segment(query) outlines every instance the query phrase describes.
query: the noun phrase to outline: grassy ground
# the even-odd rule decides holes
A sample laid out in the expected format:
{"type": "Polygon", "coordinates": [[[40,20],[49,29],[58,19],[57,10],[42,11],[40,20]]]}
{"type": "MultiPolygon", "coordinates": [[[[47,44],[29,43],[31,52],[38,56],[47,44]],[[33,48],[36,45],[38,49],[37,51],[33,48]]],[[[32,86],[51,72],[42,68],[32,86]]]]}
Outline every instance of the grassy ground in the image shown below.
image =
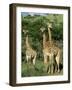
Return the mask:
{"type": "Polygon", "coordinates": [[[27,65],[27,63],[23,61],[22,64],[22,71],[21,69],[22,73],[21,72],[22,77],[36,76],[49,76],[52,75],[50,76],[55,75],[63,75],[63,69],[62,67],[60,73],[56,72],[52,74],[48,74],[47,71],[44,70],[44,66],[43,61],[39,60],[41,61],[37,60],[35,66],[32,65],[34,64],[28,63],[27,65]]]}

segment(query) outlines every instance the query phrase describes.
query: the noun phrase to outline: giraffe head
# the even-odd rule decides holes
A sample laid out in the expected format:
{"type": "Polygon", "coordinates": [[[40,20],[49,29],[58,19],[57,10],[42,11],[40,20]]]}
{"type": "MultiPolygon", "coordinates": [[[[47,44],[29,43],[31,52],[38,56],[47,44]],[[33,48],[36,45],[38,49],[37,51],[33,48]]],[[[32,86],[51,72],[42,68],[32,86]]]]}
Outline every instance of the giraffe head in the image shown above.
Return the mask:
{"type": "Polygon", "coordinates": [[[41,27],[40,30],[42,33],[45,31],[45,27],[41,27]]]}
{"type": "Polygon", "coordinates": [[[47,27],[51,29],[52,31],[52,24],[53,23],[49,22],[47,23],[47,27]]]}
{"type": "Polygon", "coordinates": [[[26,36],[28,34],[28,30],[23,29],[23,32],[26,36]]]}

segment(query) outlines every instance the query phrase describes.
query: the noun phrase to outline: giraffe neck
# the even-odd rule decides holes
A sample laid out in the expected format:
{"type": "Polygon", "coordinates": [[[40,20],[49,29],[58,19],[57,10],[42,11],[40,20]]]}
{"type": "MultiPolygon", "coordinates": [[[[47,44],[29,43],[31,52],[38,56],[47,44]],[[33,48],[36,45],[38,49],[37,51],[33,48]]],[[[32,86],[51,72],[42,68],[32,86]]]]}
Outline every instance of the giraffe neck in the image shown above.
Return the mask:
{"type": "Polygon", "coordinates": [[[43,48],[45,48],[46,44],[46,36],[44,32],[43,37],[43,48]]]}
{"type": "Polygon", "coordinates": [[[26,47],[27,49],[30,48],[28,37],[28,34],[26,37],[26,47]]]}
{"type": "Polygon", "coordinates": [[[49,40],[51,44],[52,41],[52,37],[50,28],[48,28],[49,40]]]}

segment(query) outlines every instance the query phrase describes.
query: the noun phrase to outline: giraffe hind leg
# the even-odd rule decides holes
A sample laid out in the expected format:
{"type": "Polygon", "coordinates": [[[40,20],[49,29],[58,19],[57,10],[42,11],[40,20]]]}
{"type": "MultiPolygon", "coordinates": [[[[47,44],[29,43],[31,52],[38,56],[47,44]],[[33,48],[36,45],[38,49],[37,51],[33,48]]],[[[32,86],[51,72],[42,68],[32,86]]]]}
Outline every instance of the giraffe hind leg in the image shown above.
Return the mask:
{"type": "Polygon", "coordinates": [[[28,59],[29,61],[27,54],[26,57],[27,62],[28,64],[28,59]]]}
{"type": "Polygon", "coordinates": [[[56,59],[58,70],[56,71],[60,72],[59,65],[60,64],[59,61],[59,56],[57,56],[56,59]]]}

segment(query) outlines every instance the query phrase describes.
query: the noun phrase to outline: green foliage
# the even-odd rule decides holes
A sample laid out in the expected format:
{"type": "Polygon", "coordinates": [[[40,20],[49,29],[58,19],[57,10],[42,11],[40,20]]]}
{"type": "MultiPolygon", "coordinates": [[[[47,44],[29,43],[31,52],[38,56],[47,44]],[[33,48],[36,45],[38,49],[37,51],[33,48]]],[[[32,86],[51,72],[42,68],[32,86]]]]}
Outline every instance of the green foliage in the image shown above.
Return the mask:
{"type": "Polygon", "coordinates": [[[63,15],[59,14],[49,14],[45,16],[27,16],[23,17],[22,15],[22,30],[23,28],[29,30],[29,32],[32,37],[32,39],[33,37],[35,41],[35,37],[37,40],[37,36],[39,40],[41,37],[39,33],[41,32],[39,31],[41,26],[42,26],[46,27],[46,23],[51,22],[53,23],[53,30],[52,35],[55,40],[62,40],[63,38],[63,15]]]}
{"type": "MultiPolygon", "coordinates": [[[[52,22],[53,23],[52,38],[55,40],[60,40],[58,41],[63,40],[63,15],[59,14],[49,14],[45,16],[39,16],[41,15],[35,16],[37,15],[33,16],[28,16],[30,15],[23,17],[22,15],[22,23],[21,21],[22,25],[21,23],[22,27],[22,30],[25,29],[29,31],[29,42],[32,47],[37,51],[39,51],[38,55],[39,54],[41,54],[37,56],[41,56],[42,55],[41,51],[42,53],[42,34],[40,30],[40,27],[44,26],[46,29],[47,31],[47,24],[48,22],[52,22]]],[[[25,37],[23,32],[22,31],[22,55],[25,56],[25,53],[24,54],[23,52],[25,52],[25,48],[24,49],[25,45],[25,44],[24,40],[25,42],[25,37]]]]}

